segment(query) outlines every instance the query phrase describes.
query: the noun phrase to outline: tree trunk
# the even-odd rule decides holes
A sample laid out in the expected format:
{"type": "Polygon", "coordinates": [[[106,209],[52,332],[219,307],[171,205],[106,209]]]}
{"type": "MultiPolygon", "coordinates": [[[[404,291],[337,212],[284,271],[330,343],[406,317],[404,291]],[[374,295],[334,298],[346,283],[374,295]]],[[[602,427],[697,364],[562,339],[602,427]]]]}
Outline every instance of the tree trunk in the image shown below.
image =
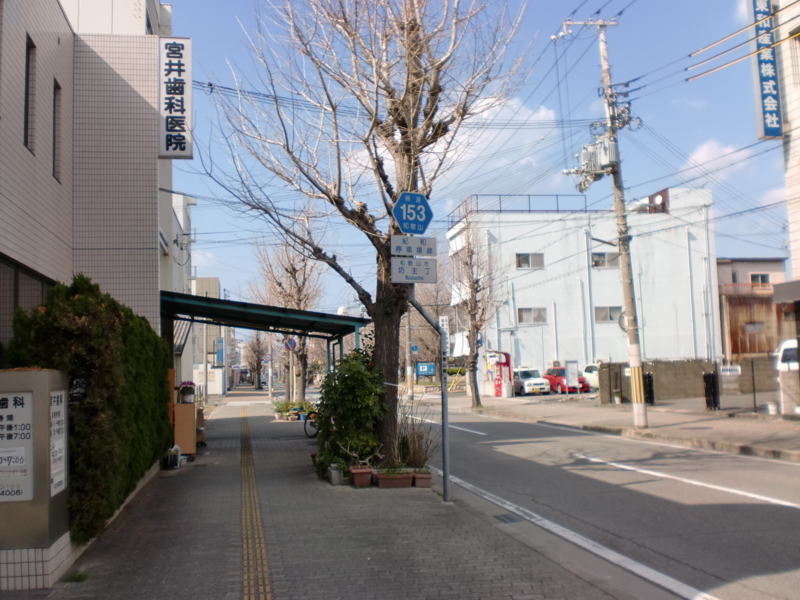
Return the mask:
{"type": "Polygon", "coordinates": [[[376,301],[371,307],[370,315],[374,323],[375,339],[374,358],[375,364],[383,374],[384,390],[385,414],[377,432],[384,463],[391,465],[398,464],[398,429],[397,406],[398,396],[397,392],[401,319],[406,310],[408,290],[407,286],[391,284],[389,249],[388,243],[384,250],[378,254],[378,278],[376,294],[376,301]]]}
{"type": "Polygon", "coordinates": [[[469,357],[468,355],[467,371],[469,384],[471,392],[472,408],[478,408],[482,406],[478,387],[477,374],[478,353],[477,342],[477,332],[471,326],[468,331],[469,357]]]}

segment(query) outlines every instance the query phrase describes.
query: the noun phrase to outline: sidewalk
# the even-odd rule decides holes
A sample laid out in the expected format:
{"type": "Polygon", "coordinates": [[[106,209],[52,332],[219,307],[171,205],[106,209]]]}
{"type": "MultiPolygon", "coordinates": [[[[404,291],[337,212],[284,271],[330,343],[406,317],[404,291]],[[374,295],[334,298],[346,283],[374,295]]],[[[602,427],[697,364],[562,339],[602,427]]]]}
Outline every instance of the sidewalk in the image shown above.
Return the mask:
{"type": "MultiPolygon", "coordinates": [[[[752,395],[728,396],[721,398],[721,411],[706,411],[703,397],[664,401],[647,407],[648,429],[634,429],[630,404],[616,405],[600,405],[598,396],[594,394],[567,396],[553,394],[546,396],[527,396],[508,399],[485,397],[481,399],[483,407],[477,411],[483,414],[531,422],[540,422],[684,446],[800,462],[800,421],[767,415],[763,411],[763,402],[772,401],[776,392],[759,394],[758,403],[760,412],[754,412],[752,395]]],[[[450,412],[471,412],[471,399],[465,394],[450,394],[450,412]]],[[[441,403],[438,395],[426,394],[421,401],[433,407],[441,403]]]]}
{"type": "MultiPolygon", "coordinates": [[[[492,524],[493,519],[458,501],[445,504],[434,489],[385,490],[332,486],[316,477],[309,457],[317,445],[304,435],[301,422],[274,421],[266,395],[250,393],[234,392],[216,406],[206,422],[207,448],[201,448],[195,461],[173,471],[161,471],[85,553],[72,570],[87,574],[84,582],[60,583],[47,597],[57,600],[119,599],[232,600],[284,600],[498,599],[537,600],[541,599],[586,600],[643,597],[620,590],[627,585],[622,577],[592,576],[545,549],[537,549],[492,524]]],[[[0,598],[32,597],[34,593],[23,594],[3,593],[0,598]]]]}

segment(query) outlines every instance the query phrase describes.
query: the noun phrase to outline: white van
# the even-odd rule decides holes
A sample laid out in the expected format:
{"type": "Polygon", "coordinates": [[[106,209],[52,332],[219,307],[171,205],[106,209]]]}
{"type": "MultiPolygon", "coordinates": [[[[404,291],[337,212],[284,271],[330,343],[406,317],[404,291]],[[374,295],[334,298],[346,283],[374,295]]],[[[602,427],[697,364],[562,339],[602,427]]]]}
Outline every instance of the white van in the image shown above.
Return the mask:
{"type": "Polygon", "coordinates": [[[775,369],[778,371],[798,371],[797,343],[797,339],[790,339],[782,342],[778,348],[775,360],[775,369]]]}

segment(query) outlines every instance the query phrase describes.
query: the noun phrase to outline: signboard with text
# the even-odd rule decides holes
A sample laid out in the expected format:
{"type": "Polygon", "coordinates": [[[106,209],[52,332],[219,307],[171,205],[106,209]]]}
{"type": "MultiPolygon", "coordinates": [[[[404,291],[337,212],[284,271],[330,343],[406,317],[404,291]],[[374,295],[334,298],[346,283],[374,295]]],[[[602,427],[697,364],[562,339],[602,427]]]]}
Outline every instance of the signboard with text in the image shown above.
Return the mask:
{"type": "Polygon", "coordinates": [[[417,376],[436,376],[436,362],[416,362],[416,372],[417,376]]]}
{"type": "Polygon", "coordinates": [[[50,392],[50,493],[51,497],[66,490],[66,447],[65,443],[66,435],[66,390],[50,392]]]}
{"type": "Polygon", "coordinates": [[[437,246],[435,237],[423,237],[407,235],[391,235],[391,252],[392,256],[414,256],[435,258],[437,255],[437,246]]]}
{"type": "Polygon", "coordinates": [[[33,392],[0,393],[0,502],[27,501],[33,499],[33,392]]]}
{"type": "Polygon", "coordinates": [[[192,126],[192,42],[191,38],[167,37],[159,37],[159,102],[160,106],[158,158],[185,159],[193,159],[192,126]]]}
{"type": "Polygon", "coordinates": [[[757,106],[759,139],[783,138],[781,102],[779,86],[778,67],[776,54],[778,49],[772,46],[777,40],[771,0],[750,0],[755,24],[755,43],[758,53],[754,61],[755,67],[756,102],[757,106]]]}
{"type": "Polygon", "coordinates": [[[391,279],[392,283],[410,284],[421,283],[437,283],[437,263],[435,259],[391,257],[391,279]]]}

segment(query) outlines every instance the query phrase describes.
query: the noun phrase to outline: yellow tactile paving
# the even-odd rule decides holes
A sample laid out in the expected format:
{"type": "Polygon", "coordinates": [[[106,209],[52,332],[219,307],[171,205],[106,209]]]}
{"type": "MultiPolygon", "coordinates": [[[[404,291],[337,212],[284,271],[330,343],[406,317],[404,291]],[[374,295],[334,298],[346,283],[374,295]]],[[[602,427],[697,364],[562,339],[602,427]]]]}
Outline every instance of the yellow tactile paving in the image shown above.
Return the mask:
{"type": "Polygon", "coordinates": [[[242,600],[272,600],[269,576],[269,567],[261,517],[249,429],[247,410],[243,406],[241,416],[241,528],[243,576],[242,600]]]}

